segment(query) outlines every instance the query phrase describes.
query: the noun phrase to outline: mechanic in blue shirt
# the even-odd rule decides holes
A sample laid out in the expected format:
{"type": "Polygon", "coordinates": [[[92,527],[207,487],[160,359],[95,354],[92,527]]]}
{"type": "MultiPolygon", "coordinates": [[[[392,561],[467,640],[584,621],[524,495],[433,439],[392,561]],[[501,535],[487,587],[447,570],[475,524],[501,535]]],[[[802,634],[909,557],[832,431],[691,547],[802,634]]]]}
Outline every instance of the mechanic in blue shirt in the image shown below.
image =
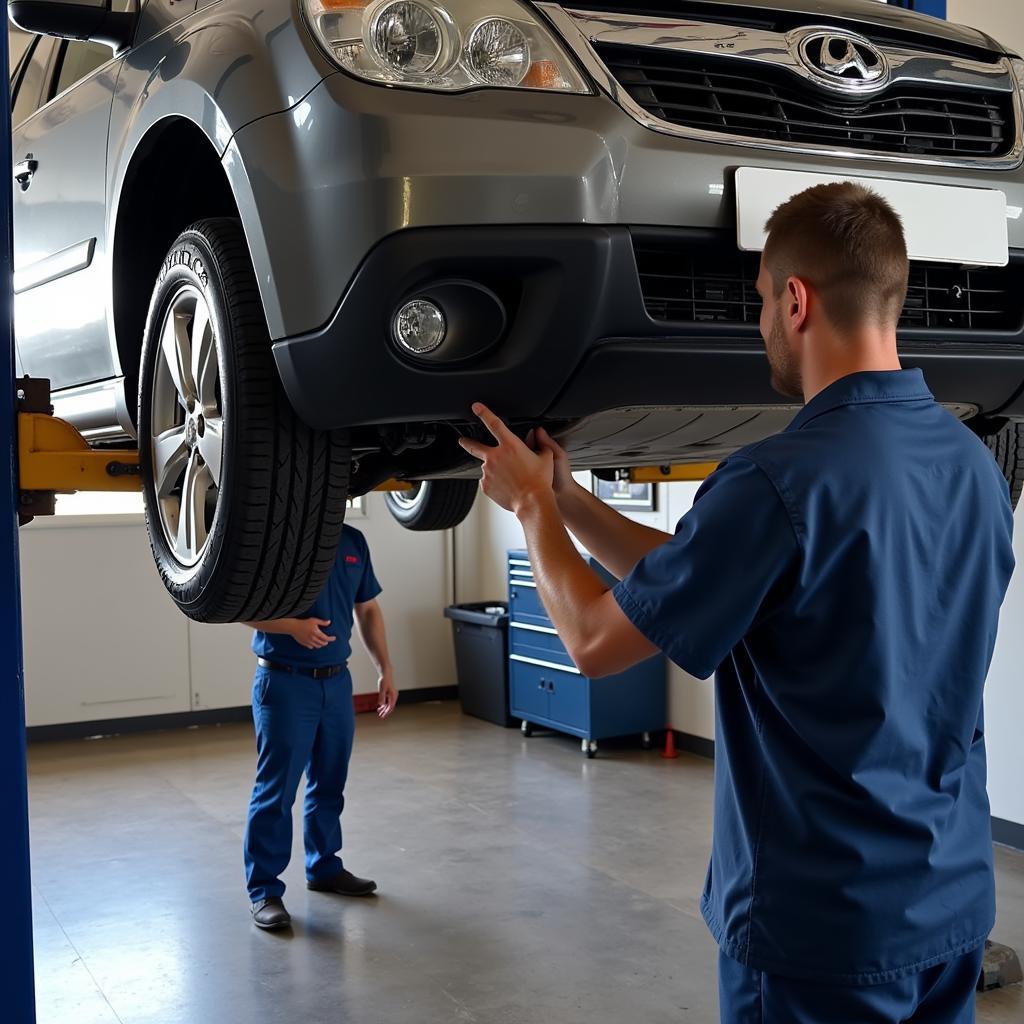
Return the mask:
{"type": "Polygon", "coordinates": [[[308,889],[350,896],[367,896],[375,891],[376,883],[349,873],[337,854],[342,845],[340,819],[354,732],[353,682],[347,667],[353,621],[379,674],[378,716],[387,718],[397,701],[382,612],[376,599],[382,591],[373,570],[367,543],[359,531],[345,524],[330,576],[322,593],[303,617],[246,623],[256,630],[251,646],[258,659],[252,695],[258,754],[257,770],[244,841],[246,877],[254,924],[267,930],[287,927],[291,920],[281,898],[286,888],[280,877],[289,862],[292,844],[292,808],[302,772],[306,773],[304,820],[305,866],[308,889]]]}
{"type": "Polygon", "coordinates": [[[699,678],[717,671],[716,789],[713,851],[702,903],[703,916],[719,945],[720,1018],[729,1024],[874,1024],[884,1022],[972,1022],[984,941],[994,923],[994,886],[981,695],[994,646],[998,614],[1013,567],[1008,487],[983,443],[933,400],[920,371],[900,369],[895,331],[907,290],[908,261],[901,221],[884,199],[850,182],[813,188],[780,207],[770,220],[758,287],[763,300],[762,328],[775,389],[807,403],[784,432],[735,453],[705,482],[673,538],[625,520],[573,483],[565,453],[541,430],[525,445],[485,406],[473,407],[499,444],[462,443],[484,463],[484,492],[520,517],[540,594],[570,654],[587,677],[618,672],[660,650],[699,678]],[[562,523],[623,581],[610,592],[580,558],[562,523]]]}

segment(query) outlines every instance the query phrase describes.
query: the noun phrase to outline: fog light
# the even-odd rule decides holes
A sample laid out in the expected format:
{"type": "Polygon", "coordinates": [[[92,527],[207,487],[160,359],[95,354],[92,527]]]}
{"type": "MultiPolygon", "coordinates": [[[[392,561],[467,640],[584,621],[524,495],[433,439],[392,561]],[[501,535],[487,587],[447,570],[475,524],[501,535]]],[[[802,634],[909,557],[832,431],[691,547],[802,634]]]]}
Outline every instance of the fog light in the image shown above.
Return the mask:
{"type": "Polygon", "coordinates": [[[396,313],[393,326],[394,337],[399,344],[410,352],[420,355],[432,352],[440,346],[446,337],[447,323],[443,311],[433,302],[423,299],[417,299],[406,303],[396,313]]]}
{"type": "Polygon", "coordinates": [[[482,22],[473,29],[466,46],[467,62],[474,77],[485,86],[515,87],[522,82],[530,66],[529,44],[523,32],[514,23],[498,18],[492,18],[482,22]]]}

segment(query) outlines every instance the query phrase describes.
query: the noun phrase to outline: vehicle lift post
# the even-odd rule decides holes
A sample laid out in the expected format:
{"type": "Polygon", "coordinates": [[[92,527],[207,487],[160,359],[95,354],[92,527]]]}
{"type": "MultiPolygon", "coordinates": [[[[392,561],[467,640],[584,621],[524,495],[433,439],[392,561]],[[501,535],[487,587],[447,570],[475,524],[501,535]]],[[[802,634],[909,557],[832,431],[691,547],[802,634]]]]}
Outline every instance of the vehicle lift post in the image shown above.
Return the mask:
{"type": "MultiPolygon", "coordinates": [[[[13,320],[13,276],[12,189],[7,186],[0,202],[0,349],[4,353],[0,375],[0,432],[6,452],[5,484],[0,499],[0,587],[4,588],[0,609],[0,653],[5,661],[0,679],[0,811],[4,837],[0,843],[0,876],[6,880],[6,925],[9,940],[0,963],[0,991],[4,991],[5,1018],[15,1024],[35,1024],[35,1004],[24,693],[17,508],[19,498],[16,451],[13,320]]],[[[2,103],[0,122],[0,166],[12,166],[9,89],[2,103]]],[[[0,67],[5,82],[9,82],[8,32],[3,32],[0,44],[0,67]]]]}

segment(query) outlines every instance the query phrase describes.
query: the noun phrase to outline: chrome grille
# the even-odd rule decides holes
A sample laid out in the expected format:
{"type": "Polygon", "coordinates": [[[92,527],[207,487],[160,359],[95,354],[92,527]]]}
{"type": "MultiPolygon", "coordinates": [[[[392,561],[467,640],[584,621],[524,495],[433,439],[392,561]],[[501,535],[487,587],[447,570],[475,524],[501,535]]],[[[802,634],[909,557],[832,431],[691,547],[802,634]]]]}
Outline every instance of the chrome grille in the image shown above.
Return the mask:
{"type": "Polygon", "coordinates": [[[1016,168],[1024,161],[1024,100],[1009,57],[935,33],[916,31],[861,25],[842,17],[823,24],[821,15],[781,15],[769,8],[680,2],[675,17],[667,16],[677,5],[637,5],[625,13],[597,3],[587,9],[543,1],[539,4],[601,88],[640,124],[664,133],[710,143],[726,143],[749,149],[785,150],[814,156],[998,170],[1016,168]],[[856,59],[843,64],[852,51],[856,59]]]}
{"type": "MultiPolygon", "coordinates": [[[[650,237],[634,236],[634,247],[644,303],[649,316],[656,320],[686,324],[757,325],[762,305],[754,285],[759,271],[759,254],[739,252],[731,241],[721,237],[698,239],[666,236],[650,237]]],[[[1024,291],[1014,285],[1013,276],[1021,267],[975,268],[916,261],[911,264],[908,298],[899,325],[902,330],[957,331],[985,331],[1018,334],[1024,327],[1024,291]]]]}
{"type": "MultiPolygon", "coordinates": [[[[628,6],[629,17],[649,22],[655,19],[668,23],[684,20],[691,23],[712,22],[716,25],[780,34],[822,24],[822,14],[784,10],[781,6],[763,7],[747,7],[729,3],[717,4],[709,0],[674,0],[668,3],[637,3],[633,4],[589,2],[584,1],[565,4],[574,11],[602,17],[621,17],[628,6]]],[[[851,12],[836,15],[831,11],[826,21],[840,31],[853,31],[881,46],[892,48],[909,48],[917,52],[995,64],[999,63],[1002,55],[987,48],[951,38],[946,25],[937,25],[934,21],[922,22],[923,31],[890,28],[877,23],[856,21],[851,12]]]]}
{"type": "Polygon", "coordinates": [[[898,83],[876,97],[848,100],[808,88],[782,69],[758,68],[755,75],[738,61],[648,48],[597,44],[594,49],[608,69],[633,100],[651,116],[672,125],[795,144],[809,144],[917,156],[958,157],[997,157],[1007,155],[1015,142],[1013,100],[1011,93],[961,89],[941,85],[898,83]]]}

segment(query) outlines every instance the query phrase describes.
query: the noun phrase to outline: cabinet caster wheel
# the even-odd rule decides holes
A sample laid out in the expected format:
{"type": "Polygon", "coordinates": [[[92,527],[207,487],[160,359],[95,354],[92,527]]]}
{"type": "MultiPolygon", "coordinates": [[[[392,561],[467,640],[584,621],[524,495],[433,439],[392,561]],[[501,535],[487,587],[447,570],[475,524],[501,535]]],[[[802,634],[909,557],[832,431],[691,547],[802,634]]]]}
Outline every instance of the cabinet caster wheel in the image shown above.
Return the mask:
{"type": "Polygon", "coordinates": [[[641,741],[642,749],[647,750],[651,750],[653,747],[653,741],[650,732],[645,732],[642,734],[641,741]]]}
{"type": "Polygon", "coordinates": [[[582,751],[588,759],[593,759],[596,757],[598,749],[598,745],[596,741],[583,739],[581,746],[582,751]]]}
{"type": "Polygon", "coordinates": [[[533,728],[531,724],[524,720],[521,723],[521,732],[523,736],[528,738],[533,735],[533,728]]]}

